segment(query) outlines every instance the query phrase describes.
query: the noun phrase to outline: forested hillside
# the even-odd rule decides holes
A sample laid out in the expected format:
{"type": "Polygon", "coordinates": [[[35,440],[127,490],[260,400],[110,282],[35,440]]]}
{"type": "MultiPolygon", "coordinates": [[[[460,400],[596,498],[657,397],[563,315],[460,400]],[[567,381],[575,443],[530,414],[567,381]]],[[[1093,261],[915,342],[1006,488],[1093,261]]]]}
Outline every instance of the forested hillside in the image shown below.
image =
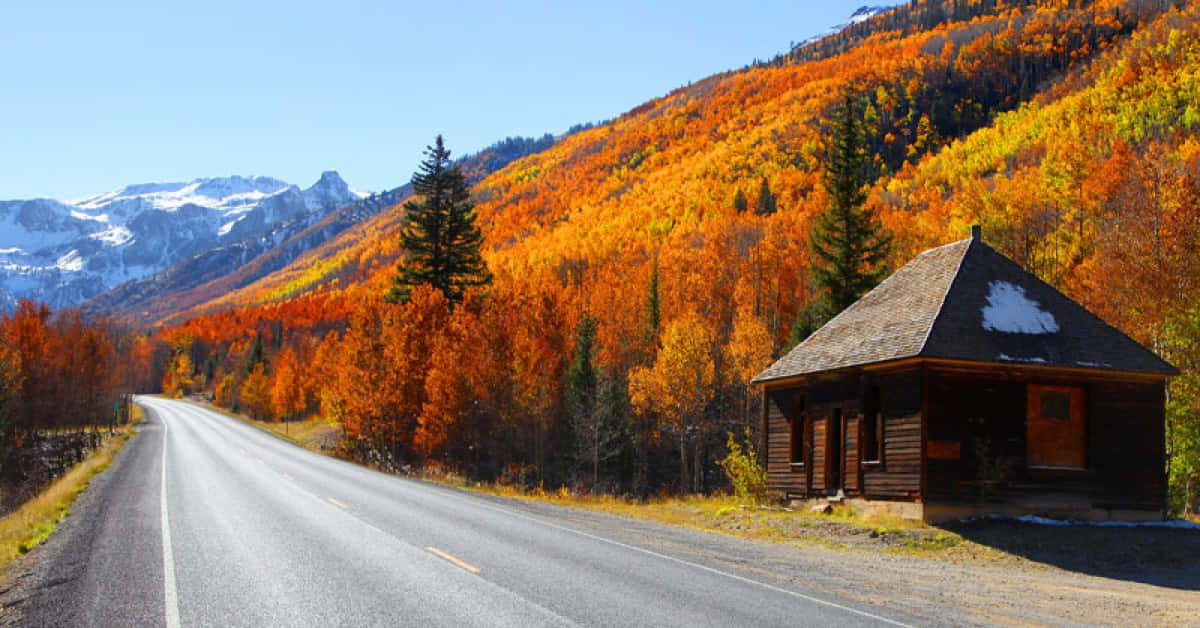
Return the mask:
{"type": "Polygon", "coordinates": [[[144,364],[148,377],[164,370],[167,391],[213,390],[221,403],[284,419],[315,412],[344,426],[350,453],[386,464],[444,464],[483,478],[507,477],[645,494],[666,487],[712,489],[727,430],[758,426],[750,378],[786,349],[796,317],[817,297],[809,262],[809,227],[828,203],[822,180],[832,112],[847,91],[861,104],[871,166],[868,204],[895,235],[893,269],[924,248],[966,238],[969,224],[981,223],[988,242],[1169,359],[1186,373],[1171,386],[1169,440],[1175,506],[1194,500],[1200,480],[1200,393],[1195,375],[1200,333],[1196,278],[1200,277],[1200,108],[1200,9],[1183,2],[1136,0],[954,1],[916,1],[774,60],[688,85],[505,166],[473,187],[494,285],[452,309],[439,293],[418,290],[407,306],[382,302],[400,252],[397,235],[405,216],[396,207],[341,235],[336,245],[313,253],[209,305],[235,308],[161,330],[150,342],[171,348],[168,365],[144,364]],[[680,454],[701,462],[696,478],[682,477],[680,454]]]}
{"type": "MultiPolygon", "coordinates": [[[[184,259],[154,275],[122,284],[89,300],[83,307],[87,311],[118,315],[124,320],[147,323],[185,319],[199,311],[212,311],[225,305],[227,295],[277,271],[303,257],[296,265],[307,268],[315,265],[319,277],[324,280],[337,269],[329,263],[314,264],[314,260],[334,256],[349,243],[365,238],[358,227],[387,209],[398,206],[411,195],[411,187],[406,184],[390,190],[375,193],[345,205],[324,216],[307,216],[279,224],[264,234],[209,249],[184,259]]],[[[512,161],[552,146],[557,138],[546,134],[537,138],[509,137],[457,161],[471,181],[478,181],[512,161]]],[[[289,281],[269,292],[270,299],[276,300],[303,292],[310,284],[289,281]]],[[[279,284],[278,277],[271,277],[266,281],[279,284]]],[[[568,134],[584,127],[569,129],[568,134]]]]}

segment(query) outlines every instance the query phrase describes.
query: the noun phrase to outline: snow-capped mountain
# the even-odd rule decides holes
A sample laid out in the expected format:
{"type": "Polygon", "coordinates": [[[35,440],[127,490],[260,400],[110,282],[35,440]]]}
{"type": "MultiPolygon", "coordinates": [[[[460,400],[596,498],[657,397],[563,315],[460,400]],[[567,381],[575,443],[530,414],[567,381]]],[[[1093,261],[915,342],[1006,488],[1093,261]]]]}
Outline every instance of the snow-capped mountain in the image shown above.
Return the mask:
{"type": "Polygon", "coordinates": [[[365,196],[351,189],[336,172],[328,171],[306,190],[271,177],[227,177],[198,179],[188,182],[138,184],[68,203],[47,199],[0,201],[0,307],[7,308],[23,297],[45,302],[56,308],[74,305],[127,281],[161,271],[187,256],[217,246],[263,235],[279,224],[303,218],[315,219],[365,196]]]}
{"type": "Polygon", "coordinates": [[[842,31],[847,28],[865,21],[874,16],[896,7],[892,5],[890,6],[862,6],[855,11],[845,22],[831,27],[825,31],[802,41],[795,47],[801,47],[842,31]]]}

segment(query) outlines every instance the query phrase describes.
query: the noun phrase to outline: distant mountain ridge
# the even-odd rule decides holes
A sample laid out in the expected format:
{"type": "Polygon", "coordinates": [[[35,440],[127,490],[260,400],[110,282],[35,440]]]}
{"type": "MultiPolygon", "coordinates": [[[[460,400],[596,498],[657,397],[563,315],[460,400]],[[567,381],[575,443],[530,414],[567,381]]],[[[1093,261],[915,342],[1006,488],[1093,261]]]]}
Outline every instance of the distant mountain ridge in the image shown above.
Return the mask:
{"type": "Polygon", "coordinates": [[[869,6],[865,5],[860,7],[851,14],[846,22],[833,26],[818,34],[808,38],[798,43],[793,48],[801,47],[813,43],[830,36],[837,34],[850,27],[865,22],[876,15],[895,8],[895,5],[875,6],[869,6]]]}
{"type": "MultiPolygon", "coordinates": [[[[243,304],[273,300],[335,284],[338,280],[361,281],[373,264],[391,264],[399,253],[388,243],[403,224],[403,212],[395,207],[408,197],[408,186],[400,186],[369,202],[366,198],[324,215],[278,222],[268,229],[243,217],[237,227],[253,227],[254,237],[228,238],[214,246],[187,254],[170,266],[131,280],[86,301],[85,309],[123,315],[142,322],[176,321],[203,311],[212,311],[243,304]],[[372,252],[364,255],[363,245],[372,252]]],[[[545,135],[539,138],[507,138],[477,153],[457,160],[473,184],[514,162],[552,147],[565,138],[595,126],[591,124],[574,127],[562,136],[545,135]]],[[[862,6],[849,17],[846,23],[829,29],[829,34],[867,26],[871,18],[893,7],[862,6]]],[[[130,189],[129,193],[158,193],[164,198],[184,197],[202,188],[194,189],[130,189]]],[[[490,191],[477,190],[477,202],[488,203],[490,191]]],[[[230,192],[249,195],[256,190],[237,188],[230,192]]]]}
{"type": "MultiPolygon", "coordinates": [[[[133,321],[153,322],[184,312],[242,288],[293,263],[302,256],[320,249],[327,255],[340,250],[357,237],[352,228],[401,203],[411,195],[411,185],[405,184],[391,190],[358,198],[329,212],[313,212],[293,217],[281,216],[277,222],[264,222],[273,207],[289,196],[285,192],[264,200],[262,213],[239,217],[236,229],[251,232],[248,237],[224,239],[214,246],[182,256],[169,266],[118,285],[87,300],[82,306],[88,311],[117,314],[133,321]]],[[[460,157],[456,161],[470,182],[474,183],[514,161],[547,148],[578,129],[574,128],[561,136],[546,134],[535,138],[507,137],[476,153],[460,157]]],[[[330,179],[324,189],[336,189],[338,181],[330,179]]],[[[183,189],[162,194],[193,193],[183,189]]]]}
{"type": "Polygon", "coordinates": [[[159,182],[135,184],[73,202],[44,199],[0,201],[0,307],[9,308],[19,299],[42,301],[56,308],[75,305],[124,282],[156,273],[186,257],[221,244],[264,236],[281,224],[306,217],[313,221],[365,195],[350,188],[335,171],[327,171],[310,187],[303,189],[275,178],[236,176],[197,179],[187,182],[159,182]]]}

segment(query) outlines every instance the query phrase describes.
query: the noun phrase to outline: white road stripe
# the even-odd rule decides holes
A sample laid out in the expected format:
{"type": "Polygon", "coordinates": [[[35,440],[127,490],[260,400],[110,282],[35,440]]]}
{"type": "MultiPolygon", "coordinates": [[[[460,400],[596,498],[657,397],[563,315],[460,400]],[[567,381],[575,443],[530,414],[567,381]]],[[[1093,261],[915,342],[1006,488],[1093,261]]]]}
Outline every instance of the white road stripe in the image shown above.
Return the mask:
{"type": "Polygon", "coordinates": [[[167,628],[178,628],[181,626],[178,605],[178,595],[177,591],[168,513],[167,498],[167,425],[162,413],[159,413],[163,428],[161,493],[161,518],[163,553],[165,616],[167,628]]]}

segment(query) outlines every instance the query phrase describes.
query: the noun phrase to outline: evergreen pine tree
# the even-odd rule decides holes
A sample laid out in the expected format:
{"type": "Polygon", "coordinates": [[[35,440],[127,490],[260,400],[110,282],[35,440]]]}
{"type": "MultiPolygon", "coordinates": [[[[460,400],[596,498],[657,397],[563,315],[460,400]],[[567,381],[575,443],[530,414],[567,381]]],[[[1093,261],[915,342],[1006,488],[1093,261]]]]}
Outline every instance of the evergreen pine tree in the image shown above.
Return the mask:
{"type": "MultiPolygon", "coordinates": [[[[620,454],[624,447],[626,431],[623,419],[627,414],[627,400],[624,391],[628,386],[599,369],[594,365],[598,320],[590,314],[586,314],[577,326],[574,357],[565,374],[563,404],[571,435],[574,439],[574,465],[577,469],[587,465],[593,490],[599,485],[601,464],[620,454]]],[[[566,455],[567,450],[560,450],[560,455],[566,455]]]]}
{"type": "Polygon", "coordinates": [[[253,371],[254,367],[259,364],[265,364],[266,361],[262,337],[260,333],[256,333],[253,345],[249,354],[246,366],[246,373],[248,374],[253,371]]]}
{"type": "Polygon", "coordinates": [[[748,210],[748,202],[746,196],[740,188],[736,192],[733,201],[733,205],[738,214],[743,213],[748,210]]]}
{"type": "Polygon", "coordinates": [[[401,244],[408,256],[398,267],[398,273],[393,279],[393,285],[385,297],[390,302],[406,302],[415,286],[423,284],[431,285],[441,291],[451,303],[461,302],[464,288],[489,284],[492,278],[480,253],[483,237],[475,222],[476,213],[465,178],[458,166],[451,163],[449,150],[444,147],[442,135],[437,135],[434,146],[426,147],[426,158],[412,178],[413,192],[422,200],[405,203],[408,216],[405,228],[401,235],[401,244]]]}
{"type": "Polygon", "coordinates": [[[576,328],[576,332],[574,358],[565,373],[564,404],[570,415],[588,414],[594,411],[597,396],[598,378],[593,359],[597,330],[597,319],[586,313],[576,328]]]}
{"type": "Polygon", "coordinates": [[[790,350],[817,330],[826,320],[824,313],[828,308],[821,298],[810,302],[798,312],[795,320],[790,330],[789,338],[785,352],[790,350]]]}
{"type": "Polygon", "coordinates": [[[654,258],[645,307],[646,318],[643,329],[643,345],[651,350],[646,359],[652,361],[654,356],[652,347],[657,346],[661,321],[661,308],[659,292],[659,269],[657,257],[654,258]]]}
{"type": "Polygon", "coordinates": [[[762,216],[770,215],[775,213],[777,209],[775,196],[770,189],[767,179],[764,175],[761,180],[758,201],[755,213],[762,216]]]}
{"type": "Polygon", "coordinates": [[[847,91],[834,118],[834,136],[828,145],[824,183],[829,199],[829,206],[817,219],[810,240],[814,261],[814,279],[817,286],[825,291],[826,317],[831,316],[846,308],[881,281],[887,273],[885,262],[890,251],[892,238],[883,228],[874,213],[864,206],[869,173],[864,139],[857,116],[853,95],[847,91]]]}
{"type": "Polygon", "coordinates": [[[598,388],[598,377],[593,361],[593,355],[597,329],[597,320],[586,313],[576,328],[575,348],[574,357],[565,374],[563,407],[567,420],[565,427],[569,430],[570,439],[568,447],[559,451],[559,455],[571,457],[566,466],[574,471],[576,465],[589,458],[586,451],[587,428],[596,412],[598,388]]]}

